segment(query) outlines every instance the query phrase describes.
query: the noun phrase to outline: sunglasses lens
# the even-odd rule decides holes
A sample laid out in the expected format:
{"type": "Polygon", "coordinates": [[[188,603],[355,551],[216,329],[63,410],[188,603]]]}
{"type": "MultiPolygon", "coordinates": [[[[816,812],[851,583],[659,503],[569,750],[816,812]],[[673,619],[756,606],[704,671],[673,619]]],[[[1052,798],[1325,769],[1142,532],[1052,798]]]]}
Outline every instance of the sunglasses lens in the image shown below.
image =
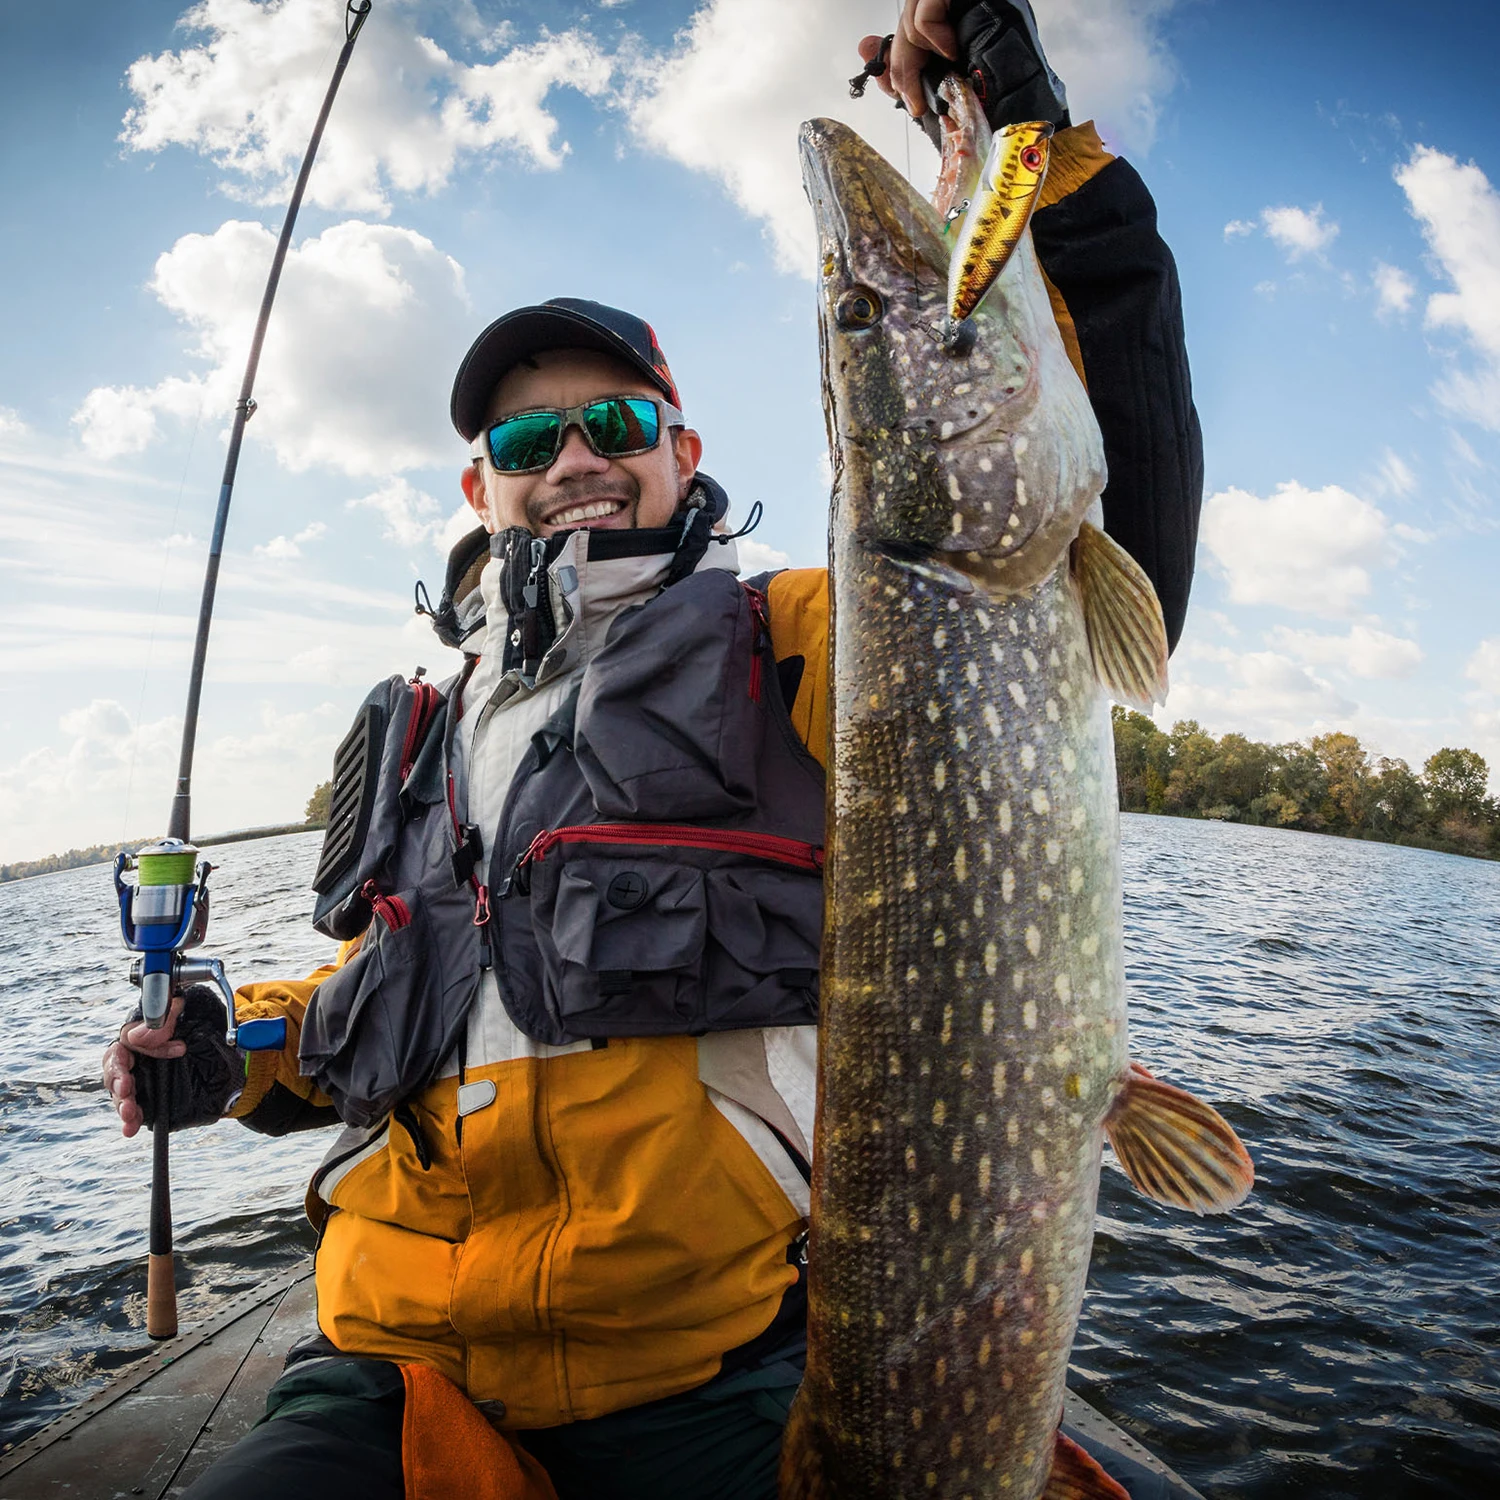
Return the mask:
{"type": "Polygon", "coordinates": [[[603,456],[621,455],[645,451],[655,447],[659,436],[658,408],[653,401],[630,398],[613,398],[592,404],[584,409],[583,419],[590,440],[596,452],[603,456]]]}
{"type": "Polygon", "coordinates": [[[493,466],[500,472],[517,472],[546,467],[555,455],[558,445],[559,417],[553,413],[541,412],[520,415],[498,423],[489,430],[488,438],[493,466]]]}

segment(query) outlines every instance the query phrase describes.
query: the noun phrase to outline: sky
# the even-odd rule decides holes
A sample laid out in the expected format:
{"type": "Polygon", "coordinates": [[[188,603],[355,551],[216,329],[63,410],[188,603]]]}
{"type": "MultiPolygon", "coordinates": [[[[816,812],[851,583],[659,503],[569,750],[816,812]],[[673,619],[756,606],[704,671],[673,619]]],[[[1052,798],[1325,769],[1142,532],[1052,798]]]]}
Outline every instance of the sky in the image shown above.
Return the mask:
{"type": "MultiPolygon", "coordinates": [[[[465,451],[446,420],[453,370],[479,329],[509,308],[562,294],[630,307],[653,323],[735,516],[762,500],[766,517],[746,548],[752,568],[825,561],[828,469],[819,391],[811,218],[797,171],[796,125],[819,113],[845,119],[926,187],[937,155],[882,95],[848,98],[858,37],[893,25],[895,3],[826,0],[376,0],[328,127],[273,314],[229,521],[194,768],[194,828],[203,833],[297,819],[369,685],[391,672],[445,674],[457,663],[411,609],[417,579],[439,594],[446,548],[467,529],[456,479],[465,451]]],[[[1500,771],[1500,119],[1493,82],[1500,18],[1486,0],[1262,0],[1035,0],[1043,38],[1074,106],[1143,172],[1179,265],[1208,480],[1193,602],[1160,719],[1281,742],[1339,728],[1416,766],[1442,745],[1471,746],[1500,771]]],[[[0,862],[160,831],[172,790],[193,627],[232,408],[284,204],[342,38],[343,0],[96,0],[63,7],[0,3],[0,846],[0,862]]]]}

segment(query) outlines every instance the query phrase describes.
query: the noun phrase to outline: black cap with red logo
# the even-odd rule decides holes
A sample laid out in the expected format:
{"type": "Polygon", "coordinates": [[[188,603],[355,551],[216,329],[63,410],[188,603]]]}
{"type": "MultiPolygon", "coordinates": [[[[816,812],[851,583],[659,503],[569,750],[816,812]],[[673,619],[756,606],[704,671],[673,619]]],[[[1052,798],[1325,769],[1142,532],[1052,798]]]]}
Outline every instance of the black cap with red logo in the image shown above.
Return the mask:
{"type": "Polygon", "coordinates": [[[506,313],[482,332],[461,362],[452,392],[450,411],[454,426],[465,441],[472,441],[483,428],[489,402],[499,381],[515,364],[539,352],[563,348],[583,348],[610,354],[633,366],[678,409],[682,405],[671,373],[651,325],[627,312],[585,299],[559,298],[506,313]]]}

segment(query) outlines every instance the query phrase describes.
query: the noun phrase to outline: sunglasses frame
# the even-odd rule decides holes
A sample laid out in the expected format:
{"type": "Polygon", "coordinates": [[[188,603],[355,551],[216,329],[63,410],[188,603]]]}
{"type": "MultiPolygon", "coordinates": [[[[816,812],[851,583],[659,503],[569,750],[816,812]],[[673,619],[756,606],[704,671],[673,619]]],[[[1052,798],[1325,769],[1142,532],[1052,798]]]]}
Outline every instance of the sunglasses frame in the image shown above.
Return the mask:
{"type": "Polygon", "coordinates": [[[487,460],[496,473],[502,475],[520,475],[544,472],[555,462],[563,447],[570,429],[577,427],[592,453],[603,458],[623,458],[653,451],[660,446],[665,432],[685,426],[685,417],[679,409],[663,399],[635,393],[621,393],[596,397],[569,408],[538,407],[510,413],[485,427],[476,437],[471,449],[471,458],[487,460]],[[613,401],[639,401],[649,403],[657,410],[658,428],[655,441],[648,446],[611,453],[601,453],[582,418],[588,409],[613,401]],[[513,420],[546,414],[559,419],[556,443],[550,456],[545,462],[523,468],[501,468],[495,463],[490,438],[494,430],[513,420]]]}

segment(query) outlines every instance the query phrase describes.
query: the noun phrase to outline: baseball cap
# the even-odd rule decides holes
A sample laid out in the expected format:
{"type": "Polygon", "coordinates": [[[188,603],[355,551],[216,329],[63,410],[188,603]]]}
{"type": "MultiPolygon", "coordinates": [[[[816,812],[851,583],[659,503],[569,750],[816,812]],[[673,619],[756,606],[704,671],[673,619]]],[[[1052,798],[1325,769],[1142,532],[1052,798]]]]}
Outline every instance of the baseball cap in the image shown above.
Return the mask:
{"type": "Polygon", "coordinates": [[[482,429],[491,395],[504,374],[516,364],[538,352],[561,348],[585,348],[613,355],[636,369],[676,407],[682,407],[675,383],[651,325],[634,315],[594,301],[572,298],[556,298],[535,306],[519,308],[496,320],[480,334],[460,364],[453,389],[449,411],[456,430],[470,443],[482,429]]]}

